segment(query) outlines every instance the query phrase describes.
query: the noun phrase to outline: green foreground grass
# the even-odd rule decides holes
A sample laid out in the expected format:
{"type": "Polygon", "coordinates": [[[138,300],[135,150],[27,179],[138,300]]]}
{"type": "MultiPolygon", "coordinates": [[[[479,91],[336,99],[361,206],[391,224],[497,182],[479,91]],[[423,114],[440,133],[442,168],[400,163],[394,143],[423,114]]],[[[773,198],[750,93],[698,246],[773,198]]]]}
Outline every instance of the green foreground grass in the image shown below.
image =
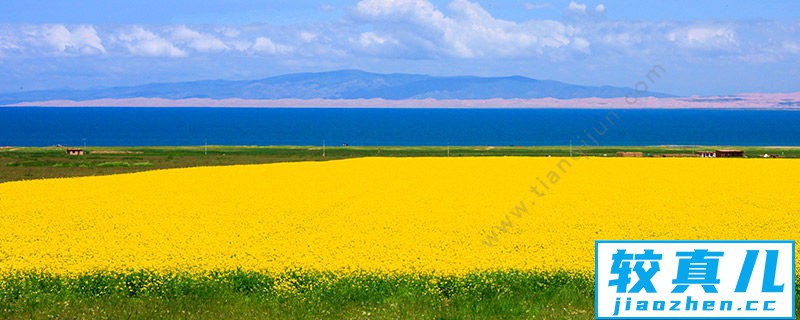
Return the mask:
{"type": "MultiPolygon", "coordinates": [[[[456,276],[350,273],[292,271],[276,274],[237,270],[220,272],[162,274],[145,271],[115,272],[100,272],[75,276],[60,276],[32,273],[11,274],[0,278],[0,319],[300,319],[549,319],[592,319],[594,315],[594,284],[593,275],[560,271],[555,272],[509,271],[485,272],[456,276]]],[[[800,281],[796,281],[796,293],[800,291],[800,281]]]]}
{"type": "Polygon", "coordinates": [[[160,274],[144,271],[118,273],[102,272],[77,276],[56,276],[44,274],[16,274],[0,278],[0,319],[155,319],[173,318],[190,319],[344,319],[363,318],[386,319],[467,319],[481,318],[548,319],[588,319],[593,318],[594,288],[592,276],[566,272],[525,272],[509,271],[476,273],[459,276],[347,274],[328,272],[289,271],[279,274],[240,271],[212,272],[201,274],[176,273],[160,274]]]}
{"type": "Polygon", "coordinates": [[[709,146],[675,147],[570,147],[566,146],[530,147],[496,147],[486,146],[464,147],[328,147],[324,149],[319,146],[273,146],[259,147],[237,146],[197,146],[193,147],[87,147],[88,154],[83,156],[67,156],[63,148],[49,147],[45,148],[9,147],[0,147],[0,183],[10,181],[50,178],[103,175],[161,169],[201,166],[210,166],[301,161],[321,161],[361,157],[421,157],[504,156],[565,156],[574,155],[597,156],[614,156],[619,151],[639,151],[651,156],[674,154],[691,154],[696,151],[726,148],[743,149],[748,157],[755,158],[765,154],[782,156],[788,158],[800,158],[800,147],[729,147],[709,146]]]}

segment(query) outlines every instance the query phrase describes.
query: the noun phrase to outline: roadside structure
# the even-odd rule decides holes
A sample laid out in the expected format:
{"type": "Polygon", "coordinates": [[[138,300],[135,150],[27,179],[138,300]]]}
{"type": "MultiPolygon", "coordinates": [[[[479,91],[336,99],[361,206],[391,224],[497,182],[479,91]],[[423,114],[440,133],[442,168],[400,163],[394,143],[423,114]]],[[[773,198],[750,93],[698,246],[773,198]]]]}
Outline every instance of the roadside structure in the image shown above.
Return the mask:
{"type": "Polygon", "coordinates": [[[67,148],[66,150],[66,154],[70,156],[83,156],[85,153],[84,149],[76,148],[67,148]]]}

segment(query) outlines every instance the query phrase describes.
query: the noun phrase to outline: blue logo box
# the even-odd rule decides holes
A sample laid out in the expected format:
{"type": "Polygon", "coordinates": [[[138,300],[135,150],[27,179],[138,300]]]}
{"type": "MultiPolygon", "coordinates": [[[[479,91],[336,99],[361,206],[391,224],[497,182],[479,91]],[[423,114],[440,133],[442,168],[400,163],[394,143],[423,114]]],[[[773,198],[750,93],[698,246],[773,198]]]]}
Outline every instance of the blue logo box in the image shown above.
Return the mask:
{"type": "Polygon", "coordinates": [[[718,240],[596,240],[595,245],[595,319],[795,319],[795,242],[791,240],[718,240]]]}

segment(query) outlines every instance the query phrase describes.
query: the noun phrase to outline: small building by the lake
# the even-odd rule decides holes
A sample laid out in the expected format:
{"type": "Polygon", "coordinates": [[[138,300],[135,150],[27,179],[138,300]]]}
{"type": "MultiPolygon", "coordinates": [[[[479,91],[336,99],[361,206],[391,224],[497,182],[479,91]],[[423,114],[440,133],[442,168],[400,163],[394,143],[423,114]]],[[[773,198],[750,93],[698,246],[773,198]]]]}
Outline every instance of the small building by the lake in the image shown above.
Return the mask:
{"type": "Polygon", "coordinates": [[[721,150],[709,151],[695,151],[695,155],[698,157],[707,158],[728,158],[745,157],[744,150],[728,149],[719,149],[721,150]]]}
{"type": "Polygon", "coordinates": [[[641,152],[630,152],[620,151],[616,153],[617,158],[618,157],[643,157],[645,153],[641,152]]]}
{"type": "Polygon", "coordinates": [[[70,156],[83,156],[85,153],[86,152],[82,149],[76,148],[67,148],[66,150],[66,154],[70,156]]]}
{"type": "Polygon", "coordinates": [[[745,156],[744,152],[743,150],[727,149],[723,149],[721,150],[717,150],[716,149],[715,154],[717,158],[735,158],[739,157],[740,158],[745,156]]]}

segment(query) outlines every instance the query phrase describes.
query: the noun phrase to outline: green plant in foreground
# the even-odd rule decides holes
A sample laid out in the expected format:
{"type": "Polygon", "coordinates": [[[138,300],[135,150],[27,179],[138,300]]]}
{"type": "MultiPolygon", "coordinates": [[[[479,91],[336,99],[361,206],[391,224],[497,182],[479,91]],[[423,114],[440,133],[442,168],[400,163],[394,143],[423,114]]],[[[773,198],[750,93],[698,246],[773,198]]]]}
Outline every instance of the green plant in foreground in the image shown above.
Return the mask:
{"type": "Polygon", "coordinates": [[[508,271],[477,272],[459,276],[421,274],[375,274],[363,272],[347,273],[292,270],[277,274],[239,270],[196,273],[160,273],[141,270],[125,272],[100,272],[70,276],[61,276],[39,273],[15,273],[0,278],[0,319],[59,318],[102,319],[141,319],[164,318],[219,319],[283,318],[302,319],[337,318],[454,318],[589,319],[593,318],[594,282],[593,275],[562,271],[552,272],[508,271]]]}
{"type": "Polygon", "coordinates": [[[568,310],[577,314],[590,315],[593,301],[592,277],[573,273],[561,272],[544,273],[511,271],[474,273],[461,276],[399,274],[341,273],[292,270],[277,274],[235,270],[199,273],[157,273],[148,271],[102,272],[72,276],[59,276],[37,273],[20,273],[8,275],[0,280],[0,318],[58,317],[127,318],[133,313],[132,318],[157,318],[186,311],[200,318],[235,318],[246,315],[286,318],[350,318],[368,315],[379,318],[484,317],[531,317],[535,315],[557,314],[568,310]],[[139,304],[148,304],[149,308],[141,308],[139,304]]]}

